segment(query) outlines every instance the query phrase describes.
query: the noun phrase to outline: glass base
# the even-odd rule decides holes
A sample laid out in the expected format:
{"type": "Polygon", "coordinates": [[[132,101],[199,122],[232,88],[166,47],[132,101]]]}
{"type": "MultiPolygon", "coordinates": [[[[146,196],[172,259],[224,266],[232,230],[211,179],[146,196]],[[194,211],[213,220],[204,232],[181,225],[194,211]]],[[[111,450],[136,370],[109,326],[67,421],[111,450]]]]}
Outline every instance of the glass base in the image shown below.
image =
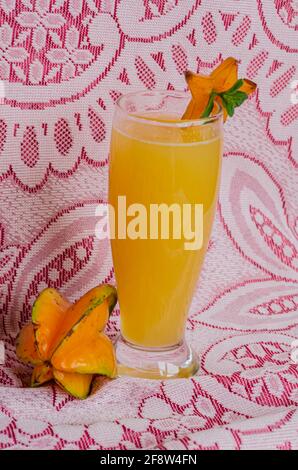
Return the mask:
{"type": "Polygon", "coordinates": [[[185,341],[178,345],[171,348],[157,349],[143,349],[128,342],[120,335],[117,339],[115,346],[116,350],[118,372],[118,376],[127,376],[151,379],[163,379],[185,378],[193,376],[197,371],[199,367],[199,361],[196,355],[185,341]]]}

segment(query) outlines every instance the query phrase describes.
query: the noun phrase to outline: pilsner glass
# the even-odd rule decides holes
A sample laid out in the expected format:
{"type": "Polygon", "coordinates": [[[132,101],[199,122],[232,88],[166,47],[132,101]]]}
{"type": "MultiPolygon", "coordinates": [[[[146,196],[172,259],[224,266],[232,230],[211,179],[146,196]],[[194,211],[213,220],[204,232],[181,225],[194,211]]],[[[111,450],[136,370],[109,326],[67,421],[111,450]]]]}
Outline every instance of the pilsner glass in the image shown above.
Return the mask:
{"type": "Polygon", "coordinates": [[[218,104],[215,114],[207,118],[185,121],[180,120],[190,98],[189,93],[144,91],[123,96],[117,102],[113,122],[110,159],[109,188],[109,203],[113,206],[115,215],[114,234],[111,239],[112,253],[119,300],[121,332],[116,344],[116,352],[119,375],[153,378],[189,377],[198,370],[198,358],[185,341],[185,328],[188,312],[207,248],[216,207],[220,173],[223,140],[222,125],[222,113],[218,104]],[[200,234],[196,232],[195,209],[200,204],[202,208],[200,234]],[[152,227],[152,207],[157,208],[159,226],[152,227]],[[161,206],[168,209],[168,232],[163,225],[167,211],[162,214],[159,210],[161,206]],[[191,208],[191,217],[183,219],[183,209],[187,206],[191,208]],[[146,211],[146,220],[136,209],[140,204],[146,211]],[[127,235],[130,221],[135,229],[134,235],[127,235]],[[190,243],[190,234],[193,234],[193,243],[190,243]],[[125,220],[127,231],[122,229],[125,220]],[[182,225],[189,225],[184,232],[182,225]],[[144,226],[148,230],[144,236],[144,226]]]}

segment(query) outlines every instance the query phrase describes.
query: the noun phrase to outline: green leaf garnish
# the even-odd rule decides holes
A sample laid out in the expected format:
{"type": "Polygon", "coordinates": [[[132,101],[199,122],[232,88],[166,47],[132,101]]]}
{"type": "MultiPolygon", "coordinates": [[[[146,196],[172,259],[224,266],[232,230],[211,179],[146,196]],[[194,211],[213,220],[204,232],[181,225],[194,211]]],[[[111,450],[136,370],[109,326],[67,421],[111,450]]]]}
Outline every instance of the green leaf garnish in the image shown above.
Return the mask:
{"type": "Polygon", "coordinates": [[[232,87],[224,92],[218,93],[216,91],[212,91],[207,105],[201,117],[202,118],[209,117],[212,111],[214,104],[215,97],[218,96],[221,100],[222,105],[226,110],[229,116],[233,117],[235,108],[238,107],[247,99],[248,95],[244,92],[239,90],[243,84],[243,79],[238,79],[232,87]]]}

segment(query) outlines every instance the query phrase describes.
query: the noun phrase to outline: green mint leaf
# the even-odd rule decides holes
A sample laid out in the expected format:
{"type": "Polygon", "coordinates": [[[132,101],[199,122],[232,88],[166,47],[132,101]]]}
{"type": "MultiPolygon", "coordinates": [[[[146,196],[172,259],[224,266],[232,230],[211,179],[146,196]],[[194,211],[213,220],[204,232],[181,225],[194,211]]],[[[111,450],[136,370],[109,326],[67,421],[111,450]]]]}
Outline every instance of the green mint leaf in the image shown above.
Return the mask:
{"type": "Polygon", "coordinates": [[[207,105],[201,117],[202,118],[209,117],[213,109],[214,104],[214,100],[216,96],[220,97],[223,106],[226,110],[229,116],[233,117],[235,108],[240,106],[248,97],[246,93],[239,90],[243,84],[243,79],[238,79],[232,87],[224,92],[218,93],[214,91],[211,94],[207,105]]]}
{"type": "Polygon", "coordinates": [[[235,108],[240,106],[247,98],[247,94],[244,92],[237,90],[232,93],[225,92],[221,94],[221,97],[223,105],[227,111],[227,112],[230,117],[233,116],[235,108]]]}
{"type": "Polygon", "coordinates": [[[232,117],[234,114],[234,107],[232,101],[224,94],[222,94],[221,97],[222,104],[223,106],[226,110],[229,116],[232,117]]]}
{"type": "Polygon", "coordinates": [[[201,116],[201,118],[204,118],[209,117],[209,116],[212,111],[214,104],[214,99],[216,95],[216,93],[214,92],[212,92],[209,99],[208,103],[204,111],[201,116]]]}
{"type": "Polygon", "coordinates": [[[240,106],[247,98],[247,94],[243,92],[239,91],[236,92],[231,95],[228,95],[230,102],[232,102],[233,106],[236,107],[240,106]]]}

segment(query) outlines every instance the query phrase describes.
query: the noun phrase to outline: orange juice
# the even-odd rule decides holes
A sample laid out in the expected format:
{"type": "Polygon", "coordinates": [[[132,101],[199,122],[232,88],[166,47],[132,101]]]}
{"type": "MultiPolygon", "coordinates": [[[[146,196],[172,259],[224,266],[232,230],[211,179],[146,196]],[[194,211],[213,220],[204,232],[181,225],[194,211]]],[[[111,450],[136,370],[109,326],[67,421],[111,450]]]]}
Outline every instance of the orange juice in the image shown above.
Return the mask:
{"type": "MultiPolygon", "coordinates": [[[[215,211],[219,181],[222,146],[221,127],[216,131],[209,125],[187,129],[163,127],[154,128],[144,121],[125,123],[120,121],[114,123],[111,146],[109,190],[109,202],[117,209],[118,195],[126,196],[127,206],[134,203],[143,204],[148,210],[151,203],[203,204],[203,246],[197,250],[185,250],[184,238],[178,239],[122,239],[116,238],[111,241],[120,308],[121,332],[125,340],[137,346],[148,348],[167,348],[179,344],[183,339],[186,318],[207,247],[215,211]]],[[[164,116],[157,120],[162,123],[164,116]]]]}

